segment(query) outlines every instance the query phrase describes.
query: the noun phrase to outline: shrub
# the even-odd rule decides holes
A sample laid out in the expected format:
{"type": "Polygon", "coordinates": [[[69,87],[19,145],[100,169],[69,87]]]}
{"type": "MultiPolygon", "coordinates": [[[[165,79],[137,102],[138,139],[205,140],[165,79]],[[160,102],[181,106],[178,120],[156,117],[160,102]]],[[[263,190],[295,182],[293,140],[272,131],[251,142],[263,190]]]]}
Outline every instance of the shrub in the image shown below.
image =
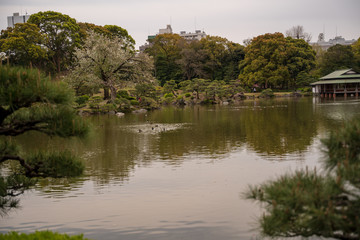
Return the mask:
{"type": "Polygon", "coordinates": [[[140,104],[137,100],[133,99],[134,100],[130,100],[130,104],[136,106],[138,106],[140,104]]]}
{"type": "Polygon", "coordinates": [[[84,238],[82,234],[80,235],[70,236],[66,234],[62,234],[56,233],[49,231],[37,231],[34,233],[26,234],[24,233],[10,232],[6,234],[0,234],[0,239],[9,240],[60,240],[86,240],[86,238],[84,238]]]}
{"type": "Polygon", "coordinates": [[[273,89],[267,89],[263,90],[259,96],[261,98],[271,98],[275,96],[272,90],[273,89]]]}
{"type": "Polygon", "coordinates": [[[94,96],[90,98],[89,101],[96,103],[100,103],[102,101],[102,97],[100,96],[94,96]]]}
{"type": "Polygon", "coordinates": [[[298,88],[298,91],[301,91],[303,93],[311,93],[312,92],[312,88],[310,87],[305,87],[303,88],[298,88]]]}
{"type": "Polygon", "coordinates": [[[107,103],[109,104],[106,104],[100,107],[100,108],[102,112],[106,112],[115,111],[116,109],[116,105],[112,103],[107,103]]]}
{"type": "Polygon", "coordinates": [[[130,96],[127,90],[119,90],[117,93],[117,98],[122,98],[129,99],[130,97],[130,96]]]}
{"type": "Polygon", "coordinates": [[[92,109],[99,109],[100,107],[100,102],[102,101],[102,97],[98,96],[94,96],[90,98],[89,101],[89,107],[92,109]]]}
{"type": "Polygon", "coordinates": [[[140,105],[145,108],[148,109],[148,110],[157,108],[158,106],[157,102],[153,99],[149,97],[142,97],[141,100],[140,105]]]}
{"type": "Polygon", "coordinates": [[[172,103],[173,102],[173,98],[171,97],[166,97],[168,98],[163,97],[162,99],[162,103],[167,105],[172,103]]]}
{"type": "Polygon", "coordinates": [[[75,102],[79,105],[83,105],[84,104],[88,101],[90,97],[87,95],[84,95],[80,96],[76,97],[76,98],[75,102]]]}
{"type": "Polygon", "coordinates": [[[216,103],[211,99],[206,99],[202,101],[201,104],[207,105],[216,103]]]}
{"type": "Polygon", "coordinates": [[[173,98],[174,97],[173,93],[166,93],[164,96],[164,98],[173,98]]]}
{"type": "Polygon", "coordinates": [[[129,100],[125,98],[119,98],[115,100],[115,102],[118,106],[117,107],[118,109],[117,110],[122,112],[126,112],[130,110],[131,106],[131,104],[130,100],[129,100]]]}
{"type": "Polygon", "coordinates": [[[192,94],[190,93],[186,93],[185,96],[187,98],[192,96],[192,94]]]}

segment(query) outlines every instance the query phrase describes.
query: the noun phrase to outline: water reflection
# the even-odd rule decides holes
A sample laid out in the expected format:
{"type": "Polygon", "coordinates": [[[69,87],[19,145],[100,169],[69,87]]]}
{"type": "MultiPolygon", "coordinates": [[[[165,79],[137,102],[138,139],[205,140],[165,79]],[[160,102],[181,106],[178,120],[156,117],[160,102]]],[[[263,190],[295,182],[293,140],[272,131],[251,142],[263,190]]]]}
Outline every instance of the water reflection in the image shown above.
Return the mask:
{"type": "MultiPolygon", "coordinates": [[[[111,115],[103,115],[88,117],[94,127],[91,137],[85,141],[74,139],[65,142],[58,138],[52,139],[40,134],[27,134],[18,140],[27,146],[26,150],[38,148],[69,148],[84,159],[86,163],[86,178],[79,179],[75,185],[86,179],[91,179],[100,185],[105,185],[113,181],[120,182],[128,181],[135,167],[149,166],[154,162],[160,161],[166,164],[177,166],[193,156],[218,158],[237,150],[245,148],[271,160],[282,160],[301,156],[313,142],[314,138],[321,132],[334,126],[344,119],[359,113],[359,101],[355,100],[335,102],[331,101],[314,102],[313,98],[284,99],[245,101],[242,105],[230,106],[197,106],[181,108],[170,107],[145,114],[131,115],[121,118],[111,115]]],[[[46,181],[39,185],[46,192],[46,181]]],[[[68,185],[62,184],[64,189],[72,189],[68,185]]]]}
{"type": "Polygon", "coordinates": [[[360,115],[360,102],[356,100],[325,101],[311,98],[284,99],[245,101],[240,105],[232,106],[197,106],[181,108],[170,107],[144,114],[130,114],[122,118],[111,115],[92,116],[88,118],[94,127],[92,135],[86,140],[71,139],[69,142],[59,138],[49,138],[40,134],[29,133],[16,140],[24,145],[24,152],[39,148],[69,148],[83,159],[86,165],[85,176],[77,179],[65,180],[44,180],[39,183],[34,193],[28,193],[31,197],[23,199],[24,204],[22,212],[0,228],[0,231],[16,230],[27,231],[31,229],[53,229],[57,231],[70,233],[85,232],[87,237],[99,239],[167,239],[172,236],[176,239],[182,238],[195,239],[250,239],[254,233],[249,233],[251,218],[254,208],[251,204],[240,200],[238,195],[243,187],[266,180],[276,174],[280,174],[302,162],[315,165],[320,155],[319,146],[319,138],[327,134],[329,130],[337,127],[344,119],[360,115]]]}

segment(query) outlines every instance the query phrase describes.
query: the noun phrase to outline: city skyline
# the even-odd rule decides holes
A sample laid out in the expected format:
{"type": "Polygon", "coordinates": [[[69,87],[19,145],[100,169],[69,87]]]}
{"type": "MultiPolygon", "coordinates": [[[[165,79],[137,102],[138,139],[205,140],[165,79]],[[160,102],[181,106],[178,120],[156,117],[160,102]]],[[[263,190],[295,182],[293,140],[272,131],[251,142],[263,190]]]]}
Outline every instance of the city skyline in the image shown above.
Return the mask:
{"type": "Polygon", "coordinates": [[[312,42],[316,42],[319,34],[325,31],[325,40],[331,39],[337,36],[341,36],[348,40],[360,38],[360,17],[359,13],[360,7],[360,1],[356,0],[321,0],[315,1],[305,0],[299,1],[275,0],[271,1],[263,0],[246,1],[238,0],[181,0],[153,0],[149,1],[143,0],[124,1],[106,0],[101,1],[89,0],[65,0],[61,1],[29,0],[5,0],[0,3],[0,28],[4,30],[7,26],[7,17],[16,12],[32,14],[41,11],[55,11],[66,14],[80,22],[87,22],[99,25],[117,25],[125,28],[136,41],[137,47],[145,43],[148,35],[155,35],[160,28],[164,28],[167,24],[171,24],[174,33],[180,33],[180,31],[193,32],[198,29],[204,31],[209,35],[224,37],[231,41],[243,44],[243,40],[267,33],[284,32],[294,26],[299,25],[303,26],[305,31],[312,35],[312,42]]]}

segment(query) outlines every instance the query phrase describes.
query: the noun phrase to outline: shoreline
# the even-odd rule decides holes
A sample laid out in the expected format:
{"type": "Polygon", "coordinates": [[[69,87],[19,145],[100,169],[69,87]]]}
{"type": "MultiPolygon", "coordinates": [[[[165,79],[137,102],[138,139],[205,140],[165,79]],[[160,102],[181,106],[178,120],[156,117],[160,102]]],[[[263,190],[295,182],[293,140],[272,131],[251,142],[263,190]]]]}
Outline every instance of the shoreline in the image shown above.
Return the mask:
{"type": "Polygon", "coordinates": [[[227,101],[217,100],[212,102],[206,103],[200,100],[195,101],[193,100],[185,100],[181,102],[176,101],[169,103],[159,103],[159,106],[154,108],[147,108],[144,106],[131,106],[131,108],[126,111],[120,111],[112,110],[106,111],[98,109],[87,108],[83,108],[77,109],[79,115],[99,115],[104,114],[117,115],[118,117],[122,117],[126,114],[138,114],[145,113],[148,111],[157,110],[167,106],[180,107],[187,106],[204,105],[234,105],[238,104],[243,101],[250,100],[266,99],[287,98],[295,98],[310,97],[317,96],[312,93],[307,93],[285,92],[274,92],[274,95],[270,97],[261,97],[261,92],[257,93],[245,93],[240,97],[229,99],[231,101],[227,101]]]}

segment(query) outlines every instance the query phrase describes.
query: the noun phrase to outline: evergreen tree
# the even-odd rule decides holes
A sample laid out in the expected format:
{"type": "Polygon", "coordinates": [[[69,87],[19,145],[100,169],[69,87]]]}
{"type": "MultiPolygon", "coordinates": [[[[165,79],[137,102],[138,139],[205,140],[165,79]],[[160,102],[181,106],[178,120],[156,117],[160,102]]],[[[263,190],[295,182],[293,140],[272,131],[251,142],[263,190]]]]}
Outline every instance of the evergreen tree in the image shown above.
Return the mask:
{"type": "Polygon", "coordinates": [[[46,40],[44,44],[48,51],[48,59],[53,63],[53,68],[60,72],[67,69],[73,62],[75,49],[80,46],[81,39],[80,36],[80,28],[75,19],[67,15],[58,12],[50,11],[44,12],[39,12],[30,16],[28,23],[35,24],[39,28],[41,33],[47,35],[46,40]]]}
{"type": "Polygon", "coordinates": [[[302,39],[294,39],[290,37],[286,38],[280,33],[279,33],[261,35],[252,39],[250,44],[245,49],[245,58],[239,64],[240,71],[239,78],[243,83],[249,87],[251,87],[257,84],[265,88],[295,88],[299,85],[297,82],[298,75],[309,73],[315,66],[315,51],[312,50],[311,46],[302,39]]]}
{"type": "Polygon", "coordinates": [[[5,213],[12,208],[18,206],[18,200],[14,198],[22,193],[35,183],[34,178],[41,177],[70,177],[80,175],[84,168],[82,163],[68,151],[64,152],[49,151],[45,152],[39,151],[26,155],[16,143],[16,136],[31,131],[35,131],[43,133],[50,136],[58,136],[66,138],[74,136],[85,136],[88,130],[88,126],[76,113],[72,107],[73,99],[73,93],[65,84],[58,82],[53,82],[48,78],[43,76],[38,70],[4,66],[0,66],[0,168],[5,168],[4,162],[13,161],[18,163],[18,167],[13,171],[0,171],[0,214],[5,213]]]}
{"type": "Polygon", "coordinates": [[[265,204],[266,211],[260,220],[260,225],[262,233],[266,236],[274,237],[317,236],[348,240],[359,239],[360,235],[360,121],[359,118],[348,123],[338,131],[331,133],[329,137],[322,141],[326,148],[326,158],[323,163],[324,169],[324,174],[306,170],[298,171],[294,174],[281,176],[279,179],[256,186],[250,186],[248,191],[244,194],[246,198],[255,200],[265,204]]]}
{"type": "Polygon", "coordinates": [[[358,68],[358,64],[355,57],[354,53],[356,53],[354,48],[351,47],[353,46],[336,44],[328,49],[323,55],[320,59],[319,68],[320,66],[321,73],[323,76],[329,74],[334,71],[342,69],[354,68],[358,68]]]}
{"type": "Polygon", "coordinates": [[[40,46],[45,42],[46,37],[44,34],[40,33],[40,29],[36,25],[28,23],[17,23],[13,28],[9,28],[1,31],[0,40],[0,50],[6,53],[9,58],[10,63],[13,64],[27,66],[31,65],[38,67],[42,67],[45,65],[47,58],[47,50],[40,46]]]}

